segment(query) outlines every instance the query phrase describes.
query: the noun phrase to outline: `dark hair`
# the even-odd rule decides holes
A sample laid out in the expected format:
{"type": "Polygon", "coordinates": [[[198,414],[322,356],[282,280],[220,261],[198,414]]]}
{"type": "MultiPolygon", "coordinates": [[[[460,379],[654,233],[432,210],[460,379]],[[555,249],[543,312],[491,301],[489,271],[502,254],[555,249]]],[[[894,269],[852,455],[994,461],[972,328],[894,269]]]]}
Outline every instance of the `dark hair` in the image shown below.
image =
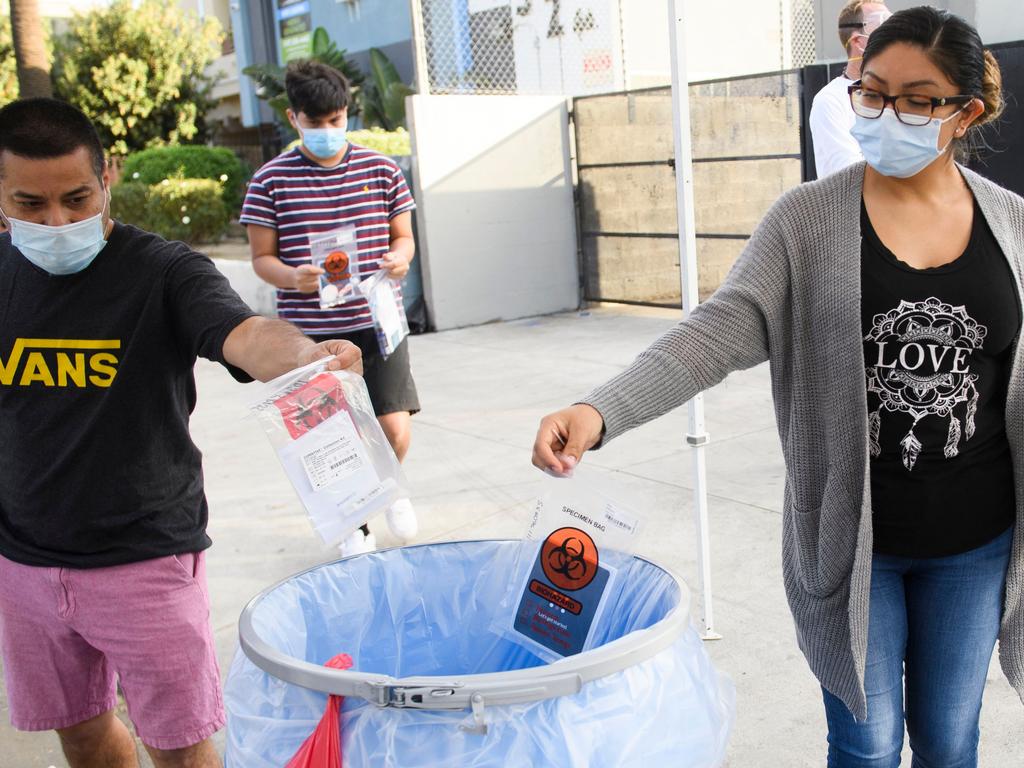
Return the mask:
{"type": "Polygon", "coordinates": [[[290,62],[286,71],[285,86],[290,106],[295,113],[303,113],[309,117],[316,118],[331,114],[348,107],[350,99],[349,83],[343,74],[331,66],[319,62],[304,60],[290,62]]]}
{"type": "MultiPolygon", "coordinates": [[[[869,61],[894,43],[906,43],[920,48],[929,59],[959,90],[961,94],[975,96],[984,103],[984,111],[971,125],[971,129],[991,122],[998,118],[1004,106],[999,65],[990,52],[985,49],[975,28],[953,13],[928,6],[921,6],[897,12],[877,28],[870,37],[863,57],[862,68],[866,67],[869,61]]],[[[967,151],[968,146],[958,146],[961,152],[967,151]]],[[[975,133],[969,129],[968,135],[975,133]]]]}
{"type": "Polygon", "coordinates": [[[96,176],[101,182],[106,165],[103,148],[96,129],[86,115],[69,103],[49,98],[32,98],[15,101],[0,109],[0,153],[7,151],[19,156],[31,159],[52,159],[70,154],[83,146],[89,151],[96,176]]]}

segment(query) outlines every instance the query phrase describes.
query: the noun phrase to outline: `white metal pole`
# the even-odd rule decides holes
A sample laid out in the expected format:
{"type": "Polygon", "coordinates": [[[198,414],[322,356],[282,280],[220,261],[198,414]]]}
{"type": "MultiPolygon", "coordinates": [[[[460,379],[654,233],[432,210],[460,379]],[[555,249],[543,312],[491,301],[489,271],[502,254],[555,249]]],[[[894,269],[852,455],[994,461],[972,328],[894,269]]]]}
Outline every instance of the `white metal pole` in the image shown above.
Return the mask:
{"type": "Polygon", "coordinates": [[[421,4],[423,0],[409,0],[412,25],[412,31],[414,54],[414,71],[416,91],[417,95],[430,95],[429,68],[426,47],[426,37],[421,4]]]}
{"type": "MultiPolygon", "coordinates": [[[[684,0],[668,0],[669,14],[670,49],[672,66],[672,93],[678,232],[682,301],[684,317],[689,315],[698,302],[698,295],[691,139],[688,85],[685,44],[684,0]]],[[[698,553],[702,598],[703,638],[708,640],[721,638],[714,630],[708,527],[705,447],[710,439],[705,430],[703,395],[697,395],[688,403],[689,423],[686,439],[692,450],[695,516],[698,539],[698,553]]]]}

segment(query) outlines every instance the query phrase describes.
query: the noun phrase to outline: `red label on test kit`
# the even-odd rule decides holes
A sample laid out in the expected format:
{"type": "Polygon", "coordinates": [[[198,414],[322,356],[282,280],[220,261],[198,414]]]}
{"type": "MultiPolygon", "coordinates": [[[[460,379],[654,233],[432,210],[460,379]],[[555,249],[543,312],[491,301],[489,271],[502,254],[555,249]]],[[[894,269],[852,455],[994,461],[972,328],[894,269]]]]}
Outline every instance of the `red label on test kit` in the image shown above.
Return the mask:
{"type": "Polygon", "coordinates": [[[576,528],[567,527],[556,530],[548,536],[542,547],[541,560],[544,574],[551,583],[559,589],[573,591],[586,587],[595,577],[599,561],[597,547],[593,539],[585,532],[576,528]]]}
{"type": "Polygon", "coordinates": [[[329,253],[324,262],[323,266],[327,275],[327,280],[332,283],[336,283],[349,280],[351,278],[350,263],[350,256],[343,250],[339,249],[329,253]]]}
{"type": "Polygon", "coordinates": [[[278,408],[290,436],[293,440],[302,436],[339,412],[349,410],[341,382],[338,378],[328,373],[324,373],[315,377],[298,389],[274,401],[274,405],[278,408]]]}

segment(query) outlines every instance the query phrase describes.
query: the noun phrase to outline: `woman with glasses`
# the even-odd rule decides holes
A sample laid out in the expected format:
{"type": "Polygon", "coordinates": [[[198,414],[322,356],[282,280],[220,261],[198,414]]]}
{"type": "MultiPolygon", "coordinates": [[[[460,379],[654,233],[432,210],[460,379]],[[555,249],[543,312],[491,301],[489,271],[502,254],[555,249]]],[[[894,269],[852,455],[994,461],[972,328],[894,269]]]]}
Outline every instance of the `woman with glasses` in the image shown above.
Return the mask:
{"type": "Polygon", "coordinates": [[[898,767],[906,727],[917,768],[977,766],[981,699],[997,636],[1003,671],[1017,692],[1024,695],[1024,356],[1019,346],[1024,272],[1024,200],[957,164],[983,124],[995,119],[1001,108],[999,68],[972,27],[949,12],[921,7],[896,13],[874,32],[865,51],[860,80],[848,88],[864,162],[784,194],[762,221],[722,287],[616,377],[573,406],[543,419],[534,448],[534,465],[556,473],[569,472],[585,451],[665,413],[737,370],[770,360],[775,410],[787,471],[783,510],[783,559],[785,586],[802,650],[822,687],[828,726],[828,766],[898,767]]]}

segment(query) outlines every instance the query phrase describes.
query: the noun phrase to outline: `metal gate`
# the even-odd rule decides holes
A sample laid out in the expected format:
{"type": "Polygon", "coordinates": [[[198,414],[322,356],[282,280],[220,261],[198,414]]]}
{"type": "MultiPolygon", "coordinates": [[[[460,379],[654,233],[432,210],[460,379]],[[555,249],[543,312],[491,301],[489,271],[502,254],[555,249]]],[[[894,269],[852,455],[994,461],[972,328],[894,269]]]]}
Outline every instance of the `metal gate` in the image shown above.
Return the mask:
{"type": "MultiPolygon", "coordinates": [[[[573,101],[580,270],[583,300],[674,307],[681,304],[675,199],[671,91],[666,87],[578,97],[573,101]]],[[[843,66],[822,64],[789,71],[691,83],[690,97],[700,298],[705,298],[718,287],[759,220],[779,195],[804,180],[816,179],[811,139],[805,126],[814,94],[843,66]]],[[[982,142],[968,166],[1007,188],[1024,195],[1024,40],[990,46],[1001,67],[1007,108],[1002,119],[980,131],[982,142]]]]}
{"type": "MultiPolygon", "coordinates": [[[[670,87],[578,97],[573,104],[582,287],[585,300],[674,307],[681,306],[670,87]]],[[[765,211],[783,191],[801,182],[800,99],[800,71],[789,71],[692,83],[690,92],[700,296],[704,298],[717,288],[765,211]]]]}

